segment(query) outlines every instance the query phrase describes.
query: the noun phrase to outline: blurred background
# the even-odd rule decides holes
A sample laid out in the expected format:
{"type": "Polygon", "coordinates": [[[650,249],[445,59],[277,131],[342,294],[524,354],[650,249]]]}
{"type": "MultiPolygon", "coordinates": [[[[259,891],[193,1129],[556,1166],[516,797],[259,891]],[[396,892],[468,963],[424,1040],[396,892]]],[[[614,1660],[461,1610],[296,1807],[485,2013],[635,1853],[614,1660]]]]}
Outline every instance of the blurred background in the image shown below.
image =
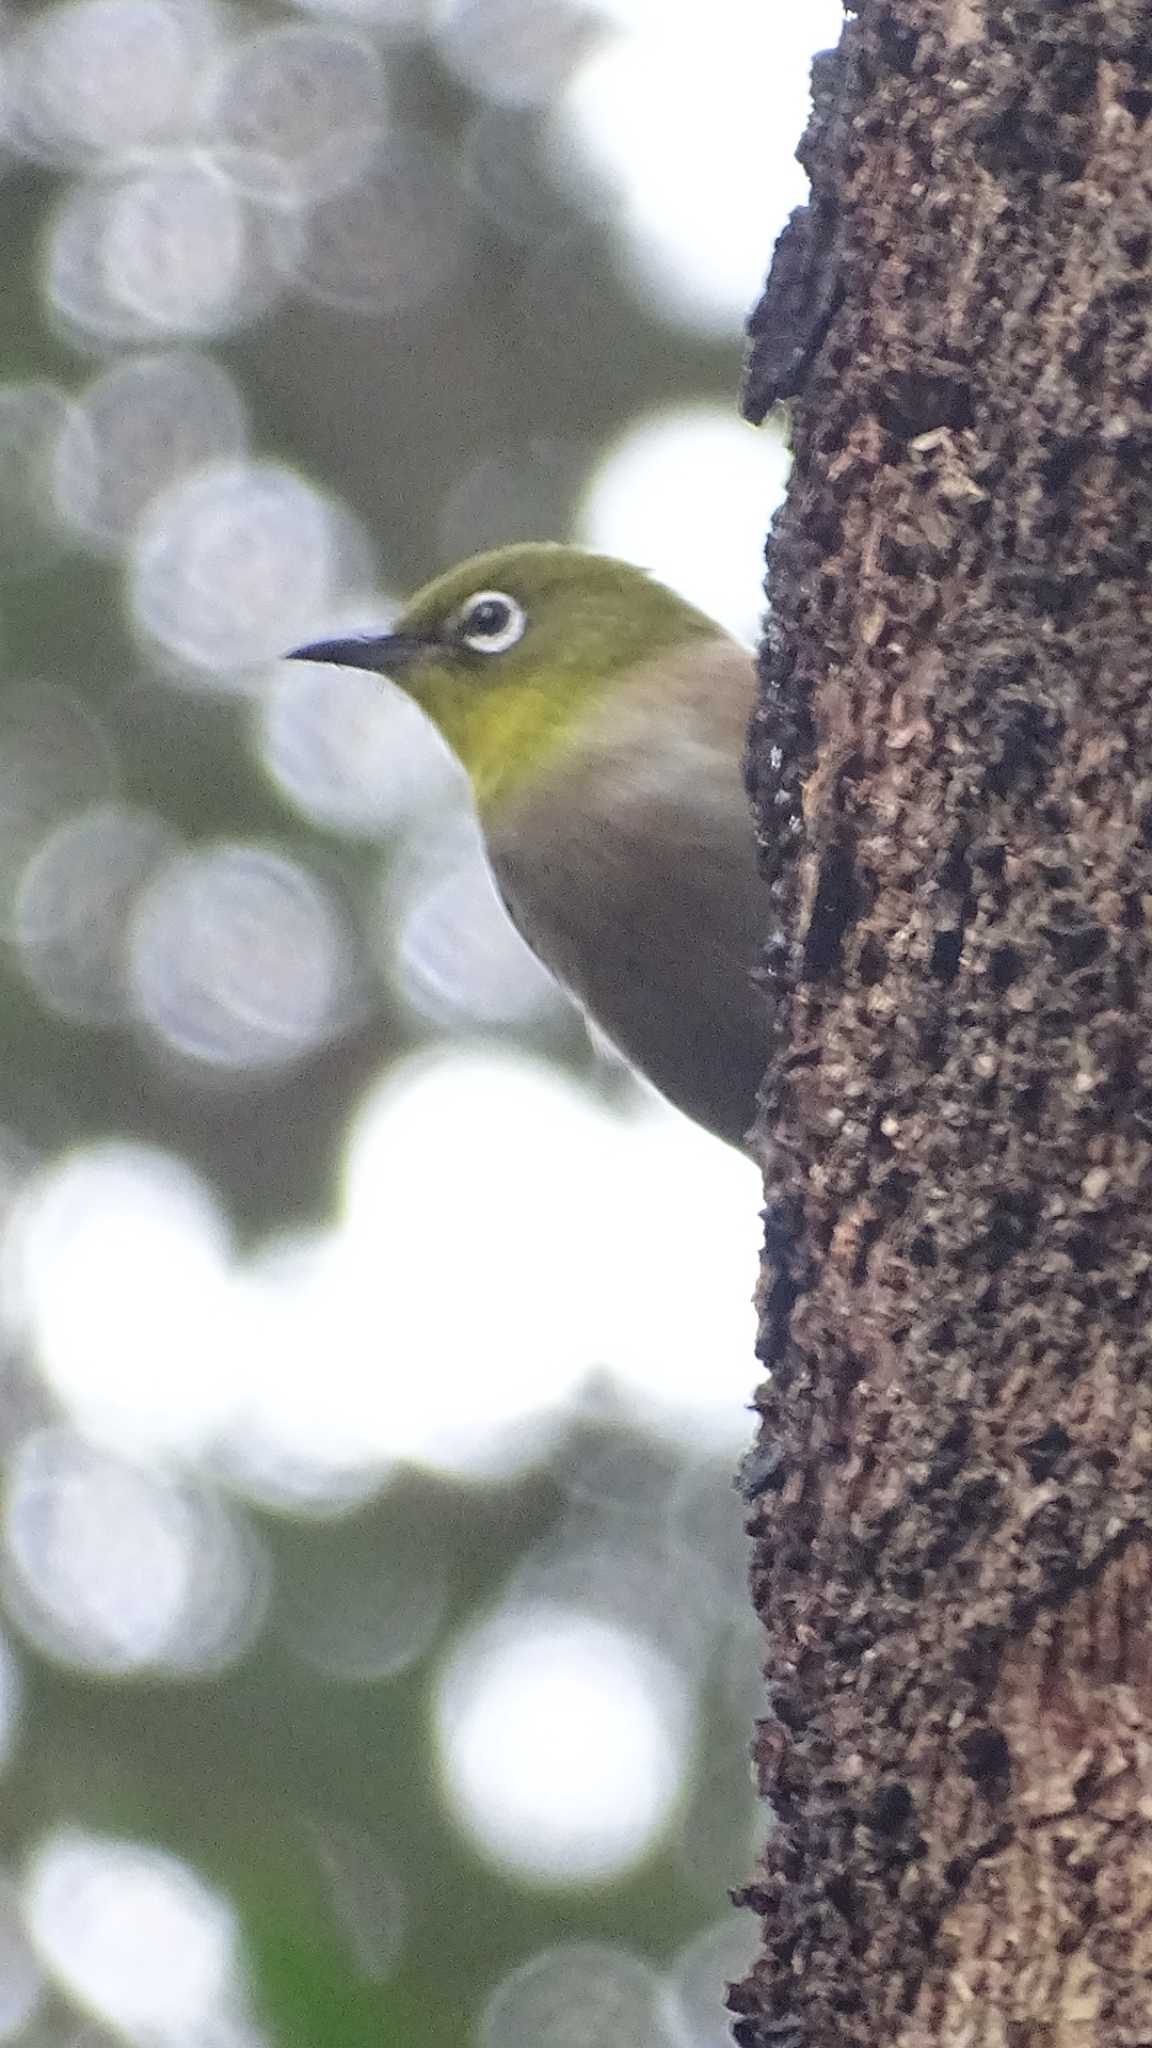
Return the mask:
{"type": "Polygon", "coordinates": [[[802,180],[795,162],[812,50],[837,39],[838,0],[269,0],[64,0],[0,13],[0,1033],[0,2041],[36,2048],[316,2048],[476,2042],[499,2048],[719,2048],[722,1985],[750,1956],[754,1928],[725,1899],[749,1870],[758,1831],[745,1758],[759,1668],[731,1470],[749,1434],[758,1191],[752,1168],[642,1094],[546,979],[501,917],[452,764],[388,684],[279,658],[303,639],[387,623],[402,594],[457,557],[512,538],[572,538],[642,561],[751,640],[757,630],[762,536],[786,474],[781,438],[736,418],[742,323],[802,180]]]}

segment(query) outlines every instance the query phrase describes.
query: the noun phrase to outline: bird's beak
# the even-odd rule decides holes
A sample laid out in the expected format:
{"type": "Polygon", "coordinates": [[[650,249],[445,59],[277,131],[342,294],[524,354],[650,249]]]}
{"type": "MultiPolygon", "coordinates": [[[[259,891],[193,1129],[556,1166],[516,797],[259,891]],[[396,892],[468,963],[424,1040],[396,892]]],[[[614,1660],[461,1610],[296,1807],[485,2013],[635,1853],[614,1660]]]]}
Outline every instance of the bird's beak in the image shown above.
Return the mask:
{"type": "Polygon", "coordinates": [[[313,643],[293,650],[284,658],[351,667],[399,678],[434,650],[433,644],[423,636],[409,633],[397,633],[380,636],[366,636],[313,643]]]}

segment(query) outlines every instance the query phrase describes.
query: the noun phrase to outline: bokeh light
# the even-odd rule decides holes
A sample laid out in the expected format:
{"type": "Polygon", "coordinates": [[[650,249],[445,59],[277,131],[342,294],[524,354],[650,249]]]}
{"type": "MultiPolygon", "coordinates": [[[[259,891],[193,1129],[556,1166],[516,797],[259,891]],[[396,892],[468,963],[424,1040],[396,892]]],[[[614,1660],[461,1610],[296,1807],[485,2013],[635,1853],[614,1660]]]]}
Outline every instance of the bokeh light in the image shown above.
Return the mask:
{"type": "Polygon", "coordinates": [[[686,1772],[692,1728],[689,1696],[673,1667],[637,1639],[585,1614],[520,1607],[505,1619],[497,1618],[457,1645],[440,1687],[437,1719],[448,1798],[479,1847],[528,1881],[573,1886],[618,1875],[642,1857],[670,1818],[686,1772]]]}
{"type": "Polygon", "coordinates": [[[407,1007],[425,1022],[454,1029],[544,1023],[566,1014],[568,1000],[511,925],[486,859],[479,829],[470,812],[454,809],[403,855],[389,874],[385,903],[385,924],[391,940],[388,965],[397,991],[407,1007]]]}
{"type": "Polygon", "coordinates": [[[91,1434],[123,1449],[174,1451],[206,1443],[231,1399],[219,1339],[224,1313],[228,1228],[211,1190],[181,1160],[157,1150],[111,1140],[65,1154],[31,1177],[20,1199],[6,1243],[5,1290],[9,1306],[54,1394],[91,1434]]]}
{"type": "Polygon", "coordinates": [[[230,1295],[228,1363],[231,1409],[221,1437],[221,1454],[232,1483],[260,1505],[323,1515],[343,1512],[374,1497],[397,1466],[397,1454],[389,1428],[392,1393],[401,1373],[387,1374],[388,1352],[377,1338],[365,1281],[331,1233],[316,1232],[312,1236],[272,1240],[234,1277],[230,1295]]]}
{"type": "Polygon", "coordinates": [[[117,1676],[161,1671],[200,1676],[243,1654],[261,1618],[263,1583],[253,1539],[214,1495],[191,1490],[161,1473],[130,1464],[61,1431],[43,1431],[25,1437],[7,1472],[4,1511],[3,1589],[6,1604],[23,1632],[48,1655],[84,1670],[117,1676]]]}
{"type": "Polygon", "coordinates": [[[223,2048],[252,2039],[244,2025],[235,1916],[229,1906],[183,1862],[142,1844],[61,1829],[38,1846],[26,1875],[25,1912],[29,1932],[45,1965],[92,2015],[113,2025],[131,2042],[178,2044],[211,2039],[223,2048]]]}
{"type": "Polygon", "coordinates": [[[83,167],[110,154],[125,157],[140,149],[170,141],[174,133],[186,132],[200,69],[215,46],[223,22],[215,7],[200,0],[65,0],[32,16],[10,45],[9,140],[30,156],[55,164],[83,167]]]}
{"type": "Polygon", "coordinates": [[[604,33],[603,21],[594,9],[567,0],[446,0],[439,10],[437,25],[438,44],[447,62],[470,87],[501,104],[527,106],[551,102],[604,33]]]}
{"type": "Polygon", "coordinates": [[[831,0],[789,15],[753,0],[669,8],[643,0],[34,0],[0,24],[0,190],[11,254],[0,355],[0,1034],[0,1749],[10,1830],[0,1885],[0,2040],[19,2048],[282,2048],[290,2039],[563,2048],[720,2048],[722,1983],[745,1959],[748,1923],[719,1916],[763,1832],[744,1759],[761,1682],[732,1464],[748,1438],[758,1189],[753,1168],[654,1101],[534,959],[507,920],[456,765],[403,693],[376,676],[288,660],[308,639],[388,629],[411,590],[457,558],[515,538],[567,538],[639,561],[749,640],[759,625],[763,536],[787,466],[782,438],[738,423],[741,325],[792,202],[809,50],[839,27],[831,0]],[[660,1954],[633,1901],[660,1898],[660,1954]]]}
{"type": "Polygon", "coordinates": [[[484,2010],[479,2031],[480,2048],[617,2048],[626,2041],[630,2048],[673,2048],[674,2036],[664,2008],[663,1987],[656,1971],[643,1959],[622,1948],[592,1942],[570,1943],[540,1952],[514,1970],[494,1988],[484,2010]]]}
{"type": "Polygon", "coordinates": [[[308,637],[309,628],[338,595],[343,554],[351,536],[351,522],[338,520],[330,503],[302,479],[274,464],[232,463],[200,468],[153,496],[135,537],[130,573],[130,598],[138,626],[165,652],[192,671],[234,673],[271,658],[308,637]]]}
{"type": "MultiPolygon", "coordinates": [[[[383,1246],[392,1283],[374,1302],[380,1352],[406,1360],[385,1420],[393,1450],[456,1471],[523,1456],[535,1426],[564,1409],[593,1375],[610,1375],[621,1405],[699,1446],[702,1433],[734,1448],[742,1437],[741,1394],[746,1391],[755,1233],[755,1175],[747,1163],[655,1102],[637,1097],[631,1126],[546,1070],[500,1054],[420,1059],[381,1086],[363,1108],[346,1166],[345,1235],[348,1257],[363,1266],[355,1297],[378,1279],[383,1246]],[[441,1254],[434,1218],[443,1215],[448,1186],[470,1229],[452,1248],[455,1297],[469,1302],[469,1350],[459,1351],[455,1302],[436,1284],[441,1254]],[[569,1286],[571,1247],[579,1247],[581,1287],[569,1286]],[[566,1301],[565,1323],[557,1329],[555,1299],[566,1301]],[[567,1170],[558,1183],[551,1164],[561,1157],[567,1170]]],[[[352,1268],[342,1278],[351,1295],[352,1268]]]]}
{"type": "Polygon", "coordinates": [[[457,812],[464,806],[462,774],[431,725],[410,699],[384,677],[320,664],[284,662],[278,665],[259,706],[256,744],[272,779],[304,816],[334,831],[383,838],[444,811],[457,812]]]}
{"type": "Polygon", "coordinates": [[[47,1987],[44,1975],[21,1921],[19,1893],[8,1876],[0,1874],[0,2041],[7,2043],[18,2039],[36,2016],[45,1998],[47,1987]]]}
{"type": "MultiPolygon", "coordinates": [[[[555,146],[561,157],[575,149],[614,192],[629,276],[666,316],[699,325],[704,331],[738,330],[758,290],[764,271],[763,137],[777,123],[791,137],[802,129],[811,49],[837,40],[842,16],[836,0],[812,0],[802,13],[758,7],[745,0],[722,0],[710,9],[709,32],[702,35],[699,14],[687,8],[671,13],[647,0],[610,0],[604,9],[617,31],[578,72],[560,109],[555,146]]],[[[805,197],[802,173],[779,166],[774,195],[782,216],[805,197]]]]}
{"type": "Polygon", "coordinates": [[[282,204],[288,192],[299,204],[319,198],[359,180],[371,160],[388,119],[386,75],[379,51],[370,38],[349,28],[285,22],[230,45],[213,83],[210,117],[225,151],[232,178],[256,197],[282,204]],[[269,184],[269,159],[275,171],[269,184]]]}
{"type": "Polygon", "coordinates": [[[23,869],[14,904],[12,933],[23,971],[45,1005],[65,1017],[95,1025],[111,1024],[131,1014],[123,950],[124,931],[137,898],[159,865],[172,854],[177,843],[173,829],[158,814],[111,803],[76,812],[43,840],[23,869]]]}
{"type": "Polygon", "coordinates": [[[63,537],[56,523],[48,493],[53,447],[74,410],[64,392],[46,380],[0,385],[0,578],[22,575],[49,566],[63,547],[63,537]]]}
{"type": "Polygon", "coordinates": [[[234,380],[214,358],[187,349],[135,356],[117,362],[93,379],[62,420],[53,453],[53,491],[60,517],[90,545],[117,547],[128,541],[136,522],[159,491],[189,470],[243,454],[248,430],[243,398],[234,380]]]}
{"type": "Polygon", "coordinates": [[[373,1517],[372,1568],[365,1573],[361,1551],[350,1551],[342,1530],[332,1530],[324,1544],[316,1543],[282,1587],[277,1613],[279,1630],[295,1654],[310,1668],[346,1683],[367,1684],[393,1678],[412,1666],[430,1649],[444,1621],[453,1587],[445,1534],[431,1514],[404,1492],[396,1491],[379,1502],[373,1517]]]}
{"type": "Polygon", "coordinates": [[[346,1020],[355,978],[354,942],[337,903],[312,872],[270,847],[227,845],[179,854],[163,864],[136,901],[127,951],[127,972],[135,1014],[169,1047],[188,1058],[216,1068],[263,1068],[287,1064],[339,1032],[346,1020]]]}
{"type": "Polygon", "coordinates": [[[360,180],[319,199],[307,214],[304,241],[294,268],[297,288],[324,305],[363,314],[410,316],[443,296],[458,278],[468,252],[468,215],[460,184],[446,176],[434,149],[422,136],[389,133],[376,148],[370,168],[360,180]]]}
{"type": "Polygon", "coordinates": [[[717,406],[693,406],[639,421],[605,454],[590,481],[580,515],[578,533],[585,545],[638,562],[685,595],[736,635],[751,643],[756,637],[762,608],[763,536],[756,521],[784,494],[788,455],[773,431],[757,432],[717,406]],[[679,484],[686,472],[693,477],[692,493],[687,499],[679,484]]]}
{"type": "Polygon", "coordinates": [[[684,2048],[730,2048],[732,2037],[724,2001],[728,1985],[743,1978],[751,1966],[755,1954],[754,1925],[750,1915],[730,1913],[692,1938],[674,1958],[668,1972],[668,2009],[674,2032],[684,2048]]]}
{"type": "Polygon", "coordinates": [[[225,174],[226,165],[196,152],[158,154],[139,167],[111,169],[75,185],[61,202],[50,225],[45,246],[45,297],[58,326],[75,347],[102,352],[113,347],[172,338],[198,339],[225,333],[269,311],[284,288],[299,235],[299,219],[290,209],[251,205],[225,174]]]}
{"type": "Polygon", "coordinates": [[[28,864],[56,828],[73,815],[110,798],[119,778],[115,751],[103,726],[78,695],[53,683],[13,682],[0,689],[0,930],[11,932],[16,901],[28,864]]]}

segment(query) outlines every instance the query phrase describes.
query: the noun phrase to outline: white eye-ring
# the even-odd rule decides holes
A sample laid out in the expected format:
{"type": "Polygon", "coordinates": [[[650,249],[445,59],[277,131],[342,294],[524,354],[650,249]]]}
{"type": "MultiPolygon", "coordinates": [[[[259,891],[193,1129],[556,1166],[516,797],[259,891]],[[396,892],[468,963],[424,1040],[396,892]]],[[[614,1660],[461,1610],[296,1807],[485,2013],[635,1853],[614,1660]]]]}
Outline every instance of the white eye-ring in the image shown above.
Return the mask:
{"type": "Polygon", "coordinates": [[[526,615],[515,599],[498,591],[481,591],[469,598],[458,614],[455,631],[458,639],[471,650],[483,654],[500,654],[519,642],[527,624],[526,615]]]}

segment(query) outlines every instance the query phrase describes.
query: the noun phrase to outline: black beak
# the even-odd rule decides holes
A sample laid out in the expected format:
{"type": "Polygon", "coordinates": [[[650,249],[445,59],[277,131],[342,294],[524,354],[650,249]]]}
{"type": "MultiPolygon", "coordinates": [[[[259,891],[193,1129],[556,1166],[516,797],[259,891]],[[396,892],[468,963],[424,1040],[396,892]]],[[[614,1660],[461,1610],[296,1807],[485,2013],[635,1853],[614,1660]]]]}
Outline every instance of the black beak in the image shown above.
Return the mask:
{"type": "Polygon", "coordinates": [[[368,636],[318,642],[294,649],[285,658],[357,668],[393,677],[400,676],[433,650],[433,643],[417,634],[398,633],[373,637],[368,636]]]}

